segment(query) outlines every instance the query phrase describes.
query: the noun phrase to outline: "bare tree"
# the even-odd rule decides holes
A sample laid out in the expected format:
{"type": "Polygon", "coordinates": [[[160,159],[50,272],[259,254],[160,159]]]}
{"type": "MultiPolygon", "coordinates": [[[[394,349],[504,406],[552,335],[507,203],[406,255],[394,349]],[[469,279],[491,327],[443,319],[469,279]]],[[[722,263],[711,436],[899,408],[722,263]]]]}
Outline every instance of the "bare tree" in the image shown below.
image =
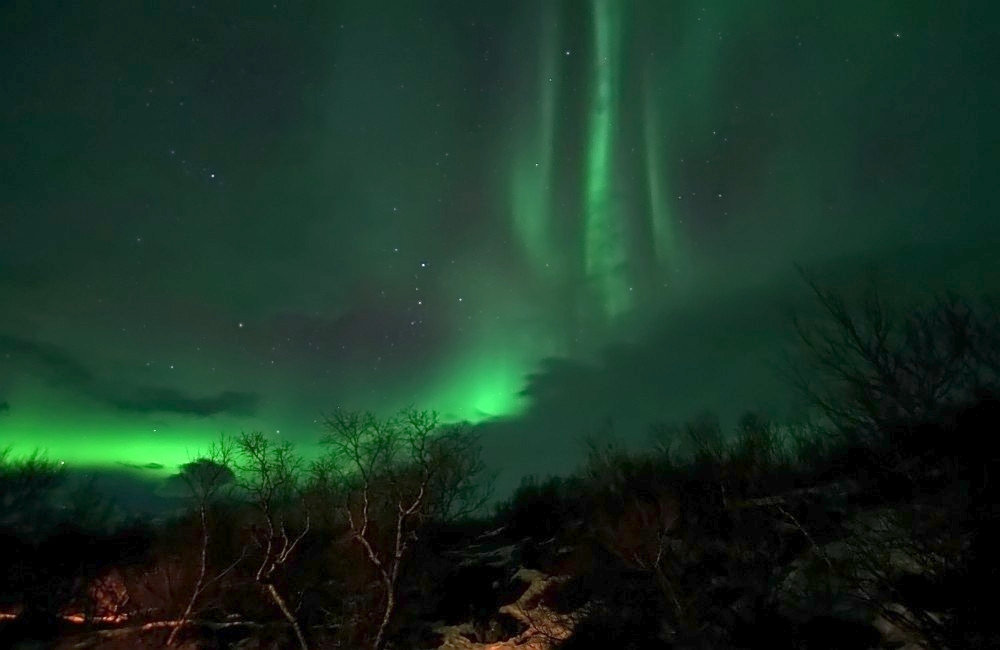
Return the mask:
{"type": "Polygon", "coordinates": [[[610,430],[582,439],[586,455],[583,474],[590,484],[594,502],[590,515],[591,529],[601,546],[630,566],[652,576],[661,592],[673,609],[678,622],[685,621],[689,613],[683,602],[673,555],[669,551],[680,517],[680,503],[675,494],[665,486],[650,482],[649,477],[663,477],[675,467],[670,446],[681,430],[676,427],[661,427],[652,433],[656,447],[656,459],[631,452],[610,436],[610,430]]]}
{"type": "MultiPolygon", "coordinates": [[[[961,607],[954,607],[950,612],[932,611],[930,600],[910,596],[898,583],[907,576],[941,586],[957,576],[968,581],[972,559],[968,549],[982,534],[981,521],[972,513],[989,510],[978,504],[996,501],[985,488],[989,481],[987,445],[977,427],[969,428],[968,408],[989,397],[996,398],[1000,380],[1000,310],[995,302],[967,300],[949,293],[903,312],[894,312],[872,283],[863,297],[855,303],[805,277],[821,309],[821,321],[793,321],[804,353],[791,375],[796,386],[841,432],[874,444],[876,461],[892,463],[887,469],[913,483],[907,503],[855,516],[845,540],[848,561],[838,563],[820,555],[832,572],[835,567],[857,595],[896,627],[919,633],[928,647],[967,647],[969,642],[957,636],[969,633],[954,617],[961,607]],[[948,475],[955,481],[947,487],[940,481],[948,475]]],[[[820,548],[790,511],[779,507],[779,512],[808,538],[818,553],[820,548]]],[[[756,501],[761,505],[778,505],[785,499],[780,498],[756,501]]]]}
{"type": "Polygon", "coordinates": [[[790,364],[789,378],[805,397],[843,431],[878,431],[881,424],[897,420],[933,417],[941,407],[973,398],[977,390],[997,387],[1000,376],[1000,360],[995,351],[1000,338],[1000,314],[997,310],[975,306],[953,295],[942,296],[929,305],[900,316],[894,312],[873,281],[862,299],[854,306],[833,290],[823,288],[803,273],[822,311],[823,320],[808,322],[796,316],[792,321],[804,353],[797,362],[790,364]]]}
{"type": "Polygon", "coordinates": [[[432,460],[432,470],[429,474],[427,516],[438,521],[451,521],[472,516],[481,511],[492,495],[494,475],[485,476],[486,467],[482,457],[480,439],[465,424],[440,427],[429,441],[428,458],[432,460]]]}
{"type": "Polygon", "coordinates": [[[244,558],[246,554],[241,554],[234,562],[211,578],[207,577],[210,540],[209,513],[211,506],[222,491],[232,486],[235,481],[232,465],[236,442],[231,438],[222,435],[219,441],[212,444],[206,456],[200,458],[181,467],[180,479],[184,482],[200,521],[200,549],[198,574],[186,607],[178,623],[172,630],[165,645],[172,646],[181,628],[187,625],[191,619],[197,602],[207,587],[221,579],[235,568],[244,558]]]}
{"type": "Polygon", "coordinates": [[[307,650],[308,646],[300,625],[293,612],[275,584],[278,574],[288,563],[296,548],[311,528],[308,511],[298,535],[289,535],[287,516],[291,502],[298,496],[302,474],[302,458],[295,454],[291,443],[274,443],[259,432],[241,434],[236,441],[236,454],[234,465],[237,470],[237,483],[246,493],[261,518],[261,524],[253,527],[254,537],[261,553],[260,563],[254,575],[255,580],[265,591],[292,628],[301,649],[307,650]]]}
{"type": "Polygon", "coordinates": [[[65,483],[66,477],[62,464],[50,460],[37,450],[27,457],[13,459],[10,447],[0,449],[0,524],[24,532],[38,532],[37,528],[52,518],[48,510],[52,507],[48,500],[54,490],[65,483]]]}
{"type": "Polygon", "coordinates": [[[319,483],[336,479],[343,497],[342,506],[352,539],[359,544],[378,575],[383,587],[385,602],[381,619],[372,645],[376,650],[381,647],[396,606],[396,590],[403,561],[421,523],[433,516],[451,516],[469,512],[481,503],[482,495],[475,487],[476,476],[482,469],[478,444],[463,429],[441,427],[436,413],[407,409],[394,418],[381,419],[372,413],[337,411],[324,419],[328,433],[321,441],[329,453],[313,467],[319,483]]]}

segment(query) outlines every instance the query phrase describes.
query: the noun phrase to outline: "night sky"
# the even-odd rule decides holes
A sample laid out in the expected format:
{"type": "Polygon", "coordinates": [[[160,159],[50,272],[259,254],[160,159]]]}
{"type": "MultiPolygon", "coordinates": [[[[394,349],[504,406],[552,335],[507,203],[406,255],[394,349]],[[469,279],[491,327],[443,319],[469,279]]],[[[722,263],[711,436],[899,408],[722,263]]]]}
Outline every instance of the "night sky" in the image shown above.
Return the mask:
{"type": "Polygon", "coordinates": [[[74,3],[14,0],[0,8],[0,115],[0,404],[0,441],[80,467],[160,464],[169,473],[222,433],[261,430],[310,448],[320,437],[319,416],[335,408],[393,410],[410,404],[479,426],[491,465],[508,483],[524,472],[562,472],[577,462],[580,436],[613,424],[624,440],[641,440],[648,424],[715,410],[726,420],[751,407],[783,413],[795,406],[771,368],[790,332],[789,313],[809,303],[795,265],[848,292],[873,269],[893,294],[951,289],[974,293],[998,289],[999,62],[996,2],[636,0],[218,2],[167,3],[139,0],[74,3]]]}

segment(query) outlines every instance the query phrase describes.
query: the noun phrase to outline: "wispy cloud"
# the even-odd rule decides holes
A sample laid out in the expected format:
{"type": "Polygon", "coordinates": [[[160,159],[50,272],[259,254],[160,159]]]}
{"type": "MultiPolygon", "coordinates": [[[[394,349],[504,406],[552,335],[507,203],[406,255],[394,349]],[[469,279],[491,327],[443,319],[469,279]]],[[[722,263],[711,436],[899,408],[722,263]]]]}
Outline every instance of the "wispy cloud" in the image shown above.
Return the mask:
{"type": "MultiPolygon", "coordinates": [[[[223,414],[246,416],[255,413],[260,401],[259,393],[226,390],[211,396],[196,396],[175,388],[146,385],[123,387],[99,378],[89,367],[63,348],[50,344],[12,336],[0,335],[0,354],[4,354],[17,370],[41,376],[51,383],[77,392],[106,405],[124,411],[143,413],[174,413],[202,417],[223,414]]],[[[0,411],[4,410],[5,403],[1,403],[0,411]]]]}

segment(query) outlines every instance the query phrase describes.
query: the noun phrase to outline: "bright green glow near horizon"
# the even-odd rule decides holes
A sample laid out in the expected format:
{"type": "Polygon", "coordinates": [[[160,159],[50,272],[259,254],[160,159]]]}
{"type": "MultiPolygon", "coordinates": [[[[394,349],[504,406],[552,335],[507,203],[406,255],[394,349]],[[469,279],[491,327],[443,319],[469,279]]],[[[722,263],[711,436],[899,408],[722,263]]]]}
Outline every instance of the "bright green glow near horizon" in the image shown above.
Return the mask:
{"type": "MultiPolygon", "coordinates": [[[[202,456],[221,435],[235,436],[245,431],[262,431],[274,440],[290,440],[308,461],[320,450],[317,443],[324,430],[318,420],[324,410],[338,405],[308,398],[301,402],[315,404],[314,410],[295,401],[267,403],[261,412],[253,417],[220,415],[202,418],[180,414],[116,411],[40,382],[28,380],[4,396],[19,408],[0,414],[0,449],[11,447],[11,458],[18,459],[37,453],[70,469],[132,471],[154,478],[176,473],[180,466],[202,456]]],[[[407,406],[437,411],[444,423],[463,421],[475,423],[519,414],[527,404],[520,394],[535,359],[546,352],[538,347],[544,336],[515,335],[503,329],[488,328],[455,349],[449,357],[394,395],[388,391],[373,393],[374,401],[347,399],[341,406],[351,409],[371,409],[386,417],[407,406]]]]}
{"type": "Polygon", "coordinates": [[[218,426],[196,423],[181,427],[171,426],[161,431],[145,430],[134,422],[116,421],[105,416],[94,419],[79,417],[62,421],[33,414],[20,417],[10,417],[3,422],[2,434],[5,443],[10,443],[12,457],[21,458],[37,452],[50,461],[65,463],[67,467],[86,468],[119,469],[125,466],[161,465],[161,469],[152,469],[157,473],[174,473],[179,466],[196,458],[207,449],[220,433],[218,426]]]}
{"type": "Polygon", "coordinates": [[[538,349],[539,337],[525,341],[514,340],[504,332],[485,332],[478,343],[474,344],[443,365],[426,383],[426,388],[410,392],[408,396],[420,407],[437,411],[444,422],[466,421],[474,424],[492,419],[519,415],[527,403],[520,394],[524,387],[525,377],[531,370],[536,359],[545,355],[538,349]]]}
{"type": "MultiPolygon", "coordinates": [[[[25,458],[39,452],[46,459],[74,469],[93,470],[135,470],[149,476],[163,476],[175,473],[182,465],[202,456],[221,435],[234,436],[243,431],[263,431],[272,438],[293,441],[298,451],[308,460],[319,450],[317,442],[323,430],[310,416],[288,430],[276,431],[265,426],[263,421],[229,418],[193,418],[181,416],[140,418],[113,414],[82,405],[66,405],[57,416],[41,409],[22,409],[0,419],[0,450],[9,447],[11,459],[25,458]]],[[[497,353],[491,356],[484,353],[479,356],[462,357],[442,370],[425,391],[413,391],[396,403],[379,405],[380,414],[387,416],[408,405],[437,411],[444,423],[463,421],[474,423],[518,414],[525,405],[520,393],[528,366],[523,360],[497,353]]],[[[29,404],[22,398],[18,403],[29,404]]]]}
{"type": "Polygon", "coordinates": [[[558,33],[556,21],[550,10],[543,12],[542,37],[539,49],[539,67],[538,86],[539,98],[535,129],[529,137],[530,141],[518,150],[513,169],[511,182],[512,216],[515,229],[536,273],[544,273],[556,263],[557,253],[553,248],[550,225],[552,218],[551,186],[556,102],[558,87],[558,33]]]}
{"type": "Polygon", "coordinates": [[[613,319],[627,311],[631,306],[627,272],[629,259],[623,219],[625,215],[618,214],[619,205],[614,199],[613,175],[614,171],[614,134],[618,119],[621,18],[618,0],[593,0],[594,35],[595,39],[594,62],[595,77],[590,119],[585,186],[585,268],[588,280],[594,288],[604,316],[613,319]]]}
{"type": "Polygon", "coordinates": [[[505,359],[501,356],[462,361],[462,365],[449,375],[446,381],[429,395],[426,402],[429,407],[437,411],[445,422],[465,421],[475,424],[491,419],[518,415],[524,407],[524,400],[519,394],[524,384],[525,368],[519,361],[505,359]]]}
{"type": "MultiPolygon", "coordinates": [[[[202,456],[221,435],[235,436],[244,431],[262,431],[278,439],[289,433],[303,455],[310,455],[321,434],[319,428],[308,428],[305,422],[296,424],[293,430],[276,431],[271,421],[288,422],[287,414],[274,409],[255,417],[230,416],[194,417],[177,414],[137,414],[133,412],[112,410],[45,385],[41,382],[27,381],[9,395],[11,402],[21,406],[0,417],[0,449],[10,447],[12,459],[22,458],[38,453],[50,461],[64,463],[67,468],[90,470],[133,470],[149,476],[163,476],[177,472],[180,466],[202,456]]],[[[314,416],[310,414],[306,422],[311,423],[314,416]]]]}

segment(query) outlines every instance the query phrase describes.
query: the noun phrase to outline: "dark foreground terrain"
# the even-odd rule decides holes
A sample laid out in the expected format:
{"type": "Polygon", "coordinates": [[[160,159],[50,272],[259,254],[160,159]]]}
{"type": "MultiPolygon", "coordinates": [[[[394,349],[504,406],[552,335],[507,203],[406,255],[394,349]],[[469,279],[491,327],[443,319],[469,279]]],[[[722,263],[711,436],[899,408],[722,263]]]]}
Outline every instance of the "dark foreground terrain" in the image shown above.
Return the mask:
{"type": "Polygon", "coordinates": [[[658,430],[647,450],[626,450],[609,438],[589,441],[587,461],[573,476],[525,481],[513,496],[483,516],[478,445],[468,429],[440,427],[432,415],[410,411],[388,421],[362,414],[337,414],[328,420],[330,457],[307,466],[292,450],[252,433],[220,441],[205,458],[188,464],[175,481],[188,492],[184,509],[159,521],[112,521],[86,494],[69,503],[53,502],[61,474],[43,460],[3,461],[0,646],[28,648],[527,648],[587,648],[950,649],[1000,647],[989,596],[997,583],[997,435],[1000,430],[996,320],[976,320],[952,302],[912,316],[897,340],[880,334],[880,320],[855,321],[831,301],[832,330],[799,330],[824,384],[798,384],[822,408],[819,423],[790,425],[750,413],[725,435],[712,418],[658,430]]]}

